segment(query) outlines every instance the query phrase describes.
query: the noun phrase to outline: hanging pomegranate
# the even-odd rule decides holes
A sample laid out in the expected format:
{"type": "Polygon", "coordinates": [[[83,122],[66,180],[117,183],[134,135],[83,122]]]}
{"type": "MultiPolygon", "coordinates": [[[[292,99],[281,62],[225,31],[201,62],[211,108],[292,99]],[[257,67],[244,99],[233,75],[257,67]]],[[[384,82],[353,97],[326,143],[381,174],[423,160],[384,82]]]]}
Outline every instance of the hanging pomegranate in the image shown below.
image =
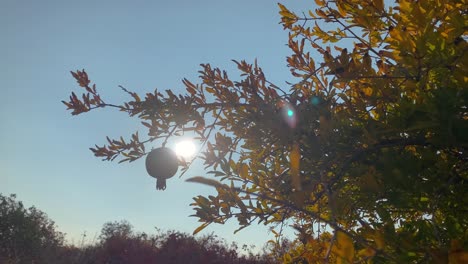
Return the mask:
{"type": "Polygon", "coordinates": [[[160,147],[152,150],[146,157],[146,169],[149,175],[157,179],[156,184],[156,190],[166,190],[166,179],[170,178],[175,175],[178,169],[179,163],[175,152],[168,148],[164,147],[160,147]]]}

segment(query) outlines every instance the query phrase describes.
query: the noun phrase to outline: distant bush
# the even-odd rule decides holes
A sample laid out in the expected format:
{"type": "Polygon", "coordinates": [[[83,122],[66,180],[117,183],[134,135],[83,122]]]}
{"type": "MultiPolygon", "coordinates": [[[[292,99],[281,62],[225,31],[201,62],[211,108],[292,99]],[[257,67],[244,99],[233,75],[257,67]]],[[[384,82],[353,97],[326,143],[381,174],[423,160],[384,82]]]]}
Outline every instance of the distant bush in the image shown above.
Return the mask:
{"type": "Polygon", "coordinates": [[[163,232],[157,229],[156,233],[152,235],[144,233],[135,233],[130,224],[126,221],[119,222],[108,222],[103,226],[95,254],[93,263],[165,263],[169,264],[174,263],[219,263],[225,264],[244,263],[248,264],[273,263],[267,256],[253,253],[245,246],[243,255],[239,253],[238,246],[234,243],[229,245],[223,240],[212,234],[197,238],[185,233],[174,231],[169,231],[163,232]]]}
{"type": "Polygon", "coordinates": [[[34,207],[27,209],[23,206],[22,202],[18,202],[15,195],[6,196],[0,195],[0,263],[51,263],[58,258],[57,253],[62,249],[64,240],[64,234],[56,230],[54,222],[48,218],[46,214],[34,207]]]}
{"type": "Polygon", "coordinates": [[[276,263],[276,261],[264,251],[260,253],[254,253],[251,247],[244,245],[241,249],[234,243],[228,245],[226,241],[213,234],[196,238],[191,235],[176,231],[162,231],[157,228],[154,234],[139,233],[134,231],[132,225],[127,221],[117,221],[105,223],[97,240],[91,245],[65,245],[64,240],[64,234],[56,230],[54,222],[49,219],[46,214],[33,207],[25,209],[22,203],[17,201],[15,194],[8,197],[0,195],[0,264],[20,263],[53,264],[99,264],[103,263],[110,264],[170,263],[217,264],[265,264],[276,263]]]}

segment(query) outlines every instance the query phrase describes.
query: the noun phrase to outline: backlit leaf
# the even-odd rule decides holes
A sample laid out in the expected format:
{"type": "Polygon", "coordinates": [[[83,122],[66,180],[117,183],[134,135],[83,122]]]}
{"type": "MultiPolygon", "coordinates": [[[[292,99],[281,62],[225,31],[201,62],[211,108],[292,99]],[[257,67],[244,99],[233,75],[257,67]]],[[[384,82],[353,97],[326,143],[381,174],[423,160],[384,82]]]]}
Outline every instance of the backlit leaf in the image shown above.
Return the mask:
{"type": "Polygon", "coordinates": [[[300,149],[299,145],[297,143],[293,145],[290,155],[290,159],[291,167],[290,172],[291,170],[291,176],[292,186],[298,191],[302,190],[300,175],[300,157],[301,159],[300,149]]]}
{"type": "Polygon", "coordinates": [[[208,225],[211,223],[208,222],[204,223],[198,227],[193,231],[193,235],[197,234],[198,233],[208,226],[208,225]]]}
{"type": "Polygon", "coordinates": [[[335,243],[333,247],[334,252],[341,258],[345,260],[349,263],[353,263],[354,256],[355,252],[353,240],[346,234],[340,231],[336,231],[336,239],[335,243]]]}

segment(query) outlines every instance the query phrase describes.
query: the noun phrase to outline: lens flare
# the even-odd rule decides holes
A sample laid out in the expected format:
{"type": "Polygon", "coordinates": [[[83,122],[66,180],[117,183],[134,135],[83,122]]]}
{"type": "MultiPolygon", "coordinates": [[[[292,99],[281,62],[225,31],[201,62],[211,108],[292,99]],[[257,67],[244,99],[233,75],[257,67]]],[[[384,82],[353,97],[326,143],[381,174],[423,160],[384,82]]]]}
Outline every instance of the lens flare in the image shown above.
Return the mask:
{"type": "Polygon", "coordinates": [[[283,117],[288,125],[292,128],[295,128],[297,123],[297,116],[294,108],[293,107],[293,106],[286,102],[283,102],[282,111],[281,109],[283,117]]]}
{"type": "Polygon", "coordinates": [[[312,105],[313,105],[317,106],[320,102],[320,98],[316,96],[315,96],[313,97],[312,97],[311,101],[312,105]]]}

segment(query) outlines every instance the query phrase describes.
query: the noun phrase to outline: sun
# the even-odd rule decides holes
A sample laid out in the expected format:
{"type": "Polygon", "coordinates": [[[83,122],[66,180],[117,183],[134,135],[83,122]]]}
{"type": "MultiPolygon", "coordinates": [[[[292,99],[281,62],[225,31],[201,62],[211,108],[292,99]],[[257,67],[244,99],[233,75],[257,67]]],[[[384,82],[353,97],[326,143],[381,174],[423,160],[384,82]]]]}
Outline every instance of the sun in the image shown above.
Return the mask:
{"type": "Polygon", "coordinates": [[[176,143],[175,147],[175,151],[178,156],[183,158],[185,160],[191,159],[194,156],[197,149],[193,141],[188,139],[176,143]]]}

